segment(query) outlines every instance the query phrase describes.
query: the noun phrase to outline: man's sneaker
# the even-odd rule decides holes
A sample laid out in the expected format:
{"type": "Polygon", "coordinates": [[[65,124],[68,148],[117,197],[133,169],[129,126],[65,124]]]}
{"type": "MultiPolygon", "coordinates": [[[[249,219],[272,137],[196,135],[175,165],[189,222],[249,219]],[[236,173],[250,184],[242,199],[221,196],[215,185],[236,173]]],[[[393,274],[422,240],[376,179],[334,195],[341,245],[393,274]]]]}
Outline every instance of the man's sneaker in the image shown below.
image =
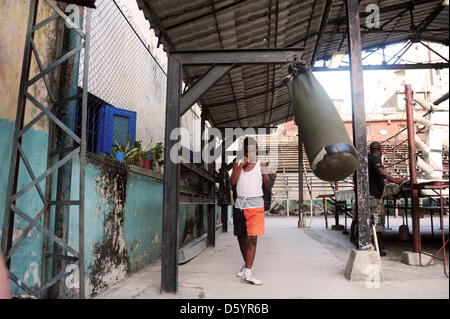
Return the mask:
{"type": "Polygon", "coordinates": [[[237,273],[236,274],[237,277],[242,277],[245,273],[245,266],[242,266],[239,272],[237,273]]]}
{"type": "Polygon", "coordinates": [[[262,285],[263,282],[262,281],[255,278],[254,278],[252,274],[246,275],[244,274],[241,278],[241,282],[244,282],[256,285],[262,285]]]}

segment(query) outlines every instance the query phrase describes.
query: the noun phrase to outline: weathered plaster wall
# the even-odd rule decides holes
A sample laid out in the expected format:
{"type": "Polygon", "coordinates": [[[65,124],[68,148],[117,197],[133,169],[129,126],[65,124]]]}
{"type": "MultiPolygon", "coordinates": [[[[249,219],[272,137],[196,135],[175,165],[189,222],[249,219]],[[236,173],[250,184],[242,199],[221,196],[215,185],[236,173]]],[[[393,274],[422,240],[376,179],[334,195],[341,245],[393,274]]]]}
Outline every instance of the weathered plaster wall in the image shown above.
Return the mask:
{"type": "MultiPolygon", "coordinates": [[[[2,26],[0,30],[0,161],[1,165],[0,170],[0,236],[2,232],[8,178],[10,167],[13,134],[17,108],[17,103],[22,67],[29,7],[29,0],[0,0],[0,20],[2,26]]],[[[11,270],[28,285],[33,286],[39,285],[41,273],[42,236],[33,228],[26,238],[23,245],[15,253],[12,259],[11,270]]],[[[46,165],[48,138],[47,120],[43,119],[37,123],[23,136],[23,149],[36,176],[40,174],[46,170],[46,165]]],[[[34,40],[44,68],[50,65],[56,55],[56,23],[52,22],[35,33],[34,40]]],[[[17,206],[33,217],[44,207],[35,187],[17,201],[17,206]]],[[[49,101],[44,82],[40,80],[27,91],[45,106],[49,101]]],[[[29,224],[16,215],[13,233],[13,240],[17,239],[29,224]]],[[[42,0],[38,8],[37,21],[41,21],[53,14],[52,9],[42,0]]],[[[18,178],[18,189],[29,183],[31,179],[22,162],[18,178]]],[[[40,112],[28,101],[26,108],[24,124],[26,124],[40,112]]],[[[34,56],[31,61],[30,78],[37,74],[38,67],[34,56]]],[[[17,287],[12,283],[13,293],[17,293],[17,287]]],[[[55,73],[50,75],[51,80],[55,79],[55,73]]],[[[45,181],[40,184],[45,190],[45,181]]]]}
{"type": "MultiPolygon", "coordinates": [[[[40,269],[42,252],[42,236],[33,227],[23,243],[13,255],[11,266],[11,270],[29,286],[35,286],[40,284],[40,277],[41,273],[40,269]]],[[[42,172],[46,170],[47,148],[48,134],[39,130],[32,129],[25,134],[23,141],[23,148],[25,153],[29,155],[30,166],[34,172],[42,172]]],[[[8,120],[0,119],[0,145],[5,151],[0,152],[0,163],[9,163],[11,154],[12,139],[14,123],[8,120]]],[[[16,203],[19,208],[32,217],[36,216],[43,206],[42,201],[36,189],[37,188],[33,188],[20,198],[16,203]]],[[[2,165],[0,169],[0,235],[2,235],[4,213],[6,197],[6,190],[8,179],[9,169],[9,165],[2,165]]],[[[29,223],[16,215],[13,233],[13,241],[19,237],[25,230],[29,223]]],[[[22,162],[20,166],[18,180],[18,189],[21,189],[32,180],[22,162]]],[[[42,181],[39,185],[45,193],[45,181],[42,181]]],[[[17,293],[16,286],[12,284],[13,293],[17,293]]]]}
{"type": "MultiPolygon", "coordinates": [[[[29,10],[29,1],[25,0],[0,0],[0,20],[2,24],[0,32],[0,118],[15,121],[17,106],[17,101],[20,83],[29,10]]],[[[56,45],[57,25],[56,21],[53,21],[34,33],[34,41],[44,68],[48,67],[56,59],[56,45]]],[[[50,101],[47,92],[44,81],[41,79],[34,85],[29,88],[28,92],[44,105],[50,101]]],[[[53,9],[48,6],[44,1],[40,1],[38,8],[37,19],[38,23],[54,14],[53,9]]],[[[37,115],[40,111],[28,101],[25,116],[25,124],[37,115]]],[[[30,79],[40,71],[34,57],[31,59],[30,79]]],[[[48,128],[47,119],[44,118],[34,126],[36,129],[48,132],[48,128]]],[[[55,82],[57,70],[49,74],[50,82],[55,82]]]]}
{"type": "MultiPolygon", "coordinates": [[[[116,162],[94,156],[89,156],[89,162],[86,168],[85,230],[85,280],[87,296],[93,296],[144,267],[161,255],[162,221],[162,201],[163,185],[162,180],[130,172],[116,162]]],[[[12,262],[12,270],[20,278],[24,278],[27,285],[35,287],[41,284],[42,236],[33,230],[26,240],[26,244],[18,250],[12,262]]],[[[207,228],[207,206],[181,205],[179,219],[179,243],[180,247],[205,233],[207,228]]],[[[78,250],[78,206],[72,206],[70,216],[69,245],[78,250]]],[[[79,162],[74,160],[71,200],[79,197],[79,162]]],[[[27,212],[39,206],[40,197],[36,194],[19,203],[27,212]]],[[[15,236],[17,237],[28,223],[17,218],[15,236]]],[[[23,293],[15,284],[11,283],[12,293],[23,293]]],[[[220,208],[216,208],[216,221],[220,224],[220,208]]],[[[50,224],[54,224],[53,218],[50,224]]],[[[32,150],[39,153],[37,149],[32,150]]]]}
{"type": "Polygon", "coordinates": [[[26,23],[28,15],[28,1],[24,0],[11,1],[9,0],[0,0],[0,21],[2,21],[2,26],[0,30],[0,118],[6,119],[10,121],[14,121],[16,115],[17,99],[20,81],[21,69],[25,41],[26,27],[26,23]]]}
{"type": "MultiPolygon", "coordinates": [[[[146,176],[130,171],[126,171],[124,167],[113,161],[91,154],[86,170],[85,241],[85,263],[87,296],[92,296],[107,288],[146,266],[161,255],[163,192],[163,185],[162,180],[146,176]]],[[[179,226],[179,243],[180,247],[191,240],[205,234],[207,226],[207,206],[180,205],[179,226]]],[[[73,206],[71,210],[70,231],[70,244],[78,250],[78,222],[77,207],[73,206]]],[[[72,198],[77,198],[79,188],[78,165],[76,161],[73,168],[75,172],[72,177],[72,198]]],[[[220,222],[220,207],[216,212],[216,220],[220,222]]]]}

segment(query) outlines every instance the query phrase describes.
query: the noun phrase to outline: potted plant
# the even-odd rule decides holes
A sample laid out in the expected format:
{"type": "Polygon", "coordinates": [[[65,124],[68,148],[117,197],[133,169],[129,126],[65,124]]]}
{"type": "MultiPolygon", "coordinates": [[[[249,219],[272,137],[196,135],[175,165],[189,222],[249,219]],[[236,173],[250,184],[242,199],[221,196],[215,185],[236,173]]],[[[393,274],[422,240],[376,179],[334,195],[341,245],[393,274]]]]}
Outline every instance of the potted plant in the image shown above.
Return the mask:
{"type": "Polygon", "coordinates": [[[151,156],[152,156],[149,150],[144,152],[143,153],[143,161],[144,165],[143,167],[147,169],[150,169],[150,164],[151,156]]]}
{"type": "Polygon", "coordinates": [[[146,151],[142,150],[142,141],[140,141],[136,140],[134,146],[134,147],[139,149],[135,156],[135,162],[134,164],[139,166],[143,168],[144,166],[144,160],[146,156],[146,151]]]}
{"type": "Polygon", "coordinates": [[[111,157],[116,160],[120,162],[123,162],[125,159],[125,146],[120,145],[120,144],[117,143],[113,145],[112,149],[112,153],[110,155],[107,151],[106,153],[111,157]]]}
{"type": "Polygon", "coordinates": [[[112,153],[108,155],[116,160],[120,161],[121,162],[125,162],[128,164],[136,164],[139,158],[138,155],[139,157],[140,148],[133,146],[132,148],[130,139],[128,139],[126,146],[121,145],[116,141],[112,148],[112,153]]]}
{"type": "Polygon", "coordinates": [[[151,159],[152,169],[157,170],[157,167],[162,157],[164,148],[162,142],[158,142],[154,148],[150,149],[151,159]]]}

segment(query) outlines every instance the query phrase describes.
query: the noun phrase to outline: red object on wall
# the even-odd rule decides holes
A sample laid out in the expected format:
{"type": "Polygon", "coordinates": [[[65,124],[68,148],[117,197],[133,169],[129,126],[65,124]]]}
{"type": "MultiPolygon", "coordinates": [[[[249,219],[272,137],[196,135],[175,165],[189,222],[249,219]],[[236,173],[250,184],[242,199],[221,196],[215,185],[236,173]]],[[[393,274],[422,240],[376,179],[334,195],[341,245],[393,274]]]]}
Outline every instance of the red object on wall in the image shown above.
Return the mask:
{"type": "Polygon", "coordinates": [[[144,168],[149,169],[150,169],[150,160],[145,160],[144,163],[144,168]]]}

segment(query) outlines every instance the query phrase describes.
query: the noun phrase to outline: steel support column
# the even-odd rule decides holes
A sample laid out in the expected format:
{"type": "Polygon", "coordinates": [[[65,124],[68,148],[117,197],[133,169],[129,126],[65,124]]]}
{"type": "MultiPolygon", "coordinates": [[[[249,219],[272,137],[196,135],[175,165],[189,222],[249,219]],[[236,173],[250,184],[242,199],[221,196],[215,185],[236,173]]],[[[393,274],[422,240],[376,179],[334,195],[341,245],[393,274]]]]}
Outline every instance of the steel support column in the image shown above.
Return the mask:
{"type": "MultiPolygon", "coordinates": [[[[207,240],[208,246],[215,247],[216,219],[216,214],[215,210],[216,208],[215,203],[208,205],[208,214],[207,219],[208,223],[207,228],[207,240]]],[[[211,196],[215,198],[215,182],[208,182],[208,191],[211,196]]],[[[208,171],[213,174],[215,170],[215,161],[213,158],[212,162],[207,164],[208,171]]],[[[214,136],[210,135],[208,141],[209,144],[214,140],[214,136]]]]}
{"type": "MultiPolygon", "coordinates": [[[[222,232],[228,232],[228,205],[222,205],[221,208],[221,218],[222,228],[222,232]]],[[[226,168],[227,163],[226,158],[226,140],[224,134],[222,134],[222,158],[221,169],[225,170],[226,168]]]]}
{"type": "Polygon", "coordinates": [[[298,227],[301,227],[300,228],[305,226],[304,215],[303,217],[302,207],[304,199],[303,196],[303,172],[304,168],[303,157],[303,147],[302,138],[300,133],[300,129],[298,126],[298,169],[299,197],[298,201],[299,209],[299,214],[298,227]]]}
{"type": "MultiPolygon", "coordinates": [[[[19,171],[20,158],[17,146],[22,144],[22,137],[18,135],[23,128],[26,103],[26,99],[23,93],[26,89],[26,82],[28,82],[32,51],[31,50],[31,41],[34,37],[34,32],[32,32],[32,27],[36,24],[37,8],[37,0],[30,0],[27,32],[24,53],[20,86],[19,90],[18,105],[16,115],[15,127],[13,141],[13,149],[11,154],[10,169],[8,181],[8,187],[6,193],[7,200],[4,212],[3,229],[1,244],[1,249],[4,255],[11,249],[14,224],[14,212],[11,210],[10,205],[16,202],[8,200],[17,190],[17,182],[19,171]]],[[[9,269],[10,264],[10,260],[4,260],[9,269]]]]}
{"type": "MultiPolygon", "coordinates": [[[[410,85],[405,85],[406,109],[407,121],[408,143],[408,149],[410,181],[411,185],[417,184],[417,177],[416,154],[416,147],[414,138],[415,136],[415,126],[413,116],[413,93],[410,85]]],[[[421,250],[420,228],[419,209],[419,201],[418,190],[412,186],[411,195],[411,201],[412,207],[411,211],[413,232],[413,252],[420,252],[421,250]]]]}
{"type": "Polygon", "coordinates": [[[357,171],[356,200],[357,204],[358,220],[359,250],[369,250],[371,243],[370,228],[369,223],[370,219],[369,206],[368,169],[367,148],[365,107],[361,50],[362,51],[360,29],[359,6],[358,0],[346,0],[347,18],[348,38],[351,72],[352,109],[353,131],[353,141],[356,149],[358,162],[357,171]]]}
{"type": "Polygon", "coordinates": [[[165,134],[164,161],[163,211],[162,232],[162,251],[161,274],[161,292],[176,293],[178,284],[178,262],[177,258],[179,199],[179,165],[173,162],[170,158],[170,150],[178,141],[170,139],[171,131],[180,127],[180,106],[181,84],[181,64],[173,55],[169,54],[168,59],[167,91],[166,104],[165,134]]]}
{"type": "MultiPolygon", "coordinates": [[[[80,51],[70,59],[61,65],[60,88],[60,97],[62,98],[78,94],[78,74],[80,59],[80,51]]],[[[58,169],[57,179],[56,201],[69,201],[71,197],[72,167],[72,161],[69,161],[58,169]]],[[[66,243],[68,243],[70,206],[66,205],[57,205],[55,209],[55,218],[54,233],[66,243]]],[[[77,101],[73,100],[62,104],[59,108],[60,119],[71,131],[75,131],[76,113],[76,109],[77,101]]],[[[80,46],[82,39],[74,28],[65,28],[64,32],[63,51],[69,51],[80,46]]],[[[48,289],[49,298],[54,299],[61,299],[66,297],[65,285],[60,281],[48,289]]],[[[59,130],[57,146],[57,149],[62,150],[67,149],[73,146],[73,140],[71,136],[63,131],[59,130]]],[[[53,277],[60,273],[66,268],[68,261],[63,258],[53,258],[53,264],[52,275],[53,277]]],[[[73,16],[75,25],[82,25],[83,21],[83,11],[75,11],[73,16]]],[[[53,249],[54,256],[62,256],[67,255],[62,248],[55,245],[53,249]]],[[[59,159],[63,158],[70,152],[60,152],[59,159]]]]}
{"type": "Polygon", "coordinates": [[[43,236],[42,269],[41,287],[29,287],[13,273],[11,266],[8,272],[9,278],[27,293],[41,298],[49,288],[58,283],[70,274],[76,275],[76,270],[63,269],[52,277],[48,279],[48,258],[65,258],[78,267],[79,282],[78,292],[79,298],[84,298],[84,179],[87,97],[87,80],[89,57],[90,10],[87,11],[85,32],[81,31],[82,27],[75,25],[70,19],[52,0],[44,0],[56,13],[36,25],[36,19],[38,0],[31,0],[21,77],[19,91],[16,120],[11,158],[11,164],[7,190],[1,249],[9,266],[14,253],[22,243],[33,227],[43,236]],[[83,99],[81,104],[83,116],[81,137],[76,135],[71,127],[65,124],[55,113],[56,106],[81,97],[78,93],[73,96],[65,96],[58,100],[55,97],[53,85],[49,83],[48,74],[67,61],[84,48],[83,99]],[[74,147],[57,161],[53,162],[50,157],[56,150],[52,149],[53,132],[49,132],[49,146],[46,171],[39,174],[34,173],[22,144],[26,132],[46,115],[50,121],[49,127],[59,127],[71,140],[79,145],[74,147]],[[41,62],[37,48],[33,42],[34,33],[44,26],[59,18],[59,23],[70,23],[81,39],[80,44],[73,49],[65,53],[50,65],[45,69],[41,62]],[[60,206],[79,205],[79,250],[74,249],[64,240],[50,230],[50,209],[51,205],[60,206]],[[69,200],[65,197],[56,201],[51,201],[51,178],[53,173],[78,155],[80,162],[80,194],[79,200],[69,200]],[[25,210],[20,208],[17,200],[35,187],[43,202],[43,208],[34,216],[30,216],[25,210]],[[47,105],[41,104],[27,89],[41,79],[44,81],[50,101],[47,105]],[[21,158],[32,180],[21,189],[17,191],[17,182],[21,158]],[[12,233],[16,214],[29,224],[22,234],[12,242],[12,233]],[[24,127],[23,122],[27,99],[41,112],[36,116],[24,127]],[[40,71],[30,81],[29,76],[31,58],[33,53],[40,71]],[[61,248],[62,255],[49,253],[48,248],[49,241],[61,248]],[[39,185],[45,178],[46,182],[45,197],[39,185]],[[41,217],[45,212],[44,225],[41,224],[41,217]],[[72,256],[64,256],[68,251],[72,256]]]}

